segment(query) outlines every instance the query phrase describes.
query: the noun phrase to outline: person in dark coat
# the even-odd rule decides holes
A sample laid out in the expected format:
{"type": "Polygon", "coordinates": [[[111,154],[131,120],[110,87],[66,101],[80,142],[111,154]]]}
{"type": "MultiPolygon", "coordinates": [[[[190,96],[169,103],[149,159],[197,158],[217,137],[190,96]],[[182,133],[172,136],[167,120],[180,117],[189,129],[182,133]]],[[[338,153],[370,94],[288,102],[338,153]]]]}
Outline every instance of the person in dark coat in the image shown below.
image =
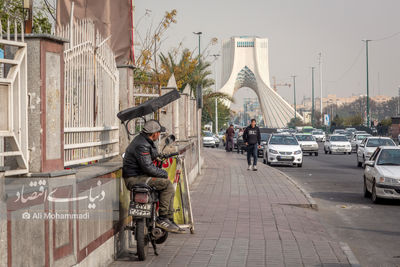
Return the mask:
{"type": "Polygon", "coordinates": [[[248,170],[250,170],[257,171],[258,149],[262,147],[260,146],[261,142],[261,137],[260,130],[258,126],[256,126],[256,120],[252,119],[250,124],[245,130],[243,136],[243,141],[244,141],[247,148],[247,152],[248,170]],[[253,164],[251,164],[251,157],[253,157],[253,164]]]}
{"type": "Polygon", "coordinates": [[[234,126],[231,124],[229,128],[226,131],[226,151],[229,152],[233,150],[234,144],[233,145],[235,132],[234,130],[234,126]]]}

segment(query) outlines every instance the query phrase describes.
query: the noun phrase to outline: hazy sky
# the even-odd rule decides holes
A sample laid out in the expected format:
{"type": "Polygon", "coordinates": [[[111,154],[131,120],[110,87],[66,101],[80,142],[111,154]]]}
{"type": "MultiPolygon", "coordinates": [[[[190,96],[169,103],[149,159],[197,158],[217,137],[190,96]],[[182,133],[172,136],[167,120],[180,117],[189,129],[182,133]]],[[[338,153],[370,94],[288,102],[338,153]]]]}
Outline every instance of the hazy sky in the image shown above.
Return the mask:
{"type": "MultiPolygon", "coordinates": [[[[315,84],[317,98],[320,90],[319,83],[318,53],[323,52],[323,95],[332,94],[343,96],[366,93],[365,45],[362,39],[380,39],[400,32],[400,0],[394,0],[228,0],[135,0],[136,9],[135,16],[136,21],[144,15],[146,9],[151,10],[151,17],[142,21],[138,29],[143,32],[151,20],[158,22],[166,10],[178,9],[177,22],[167,32],[168,39],[164,42],[162,50],[166,51],[183,41],[184,46],[193,49],[197,48],[197,37],[192,34],[193,31],[203,31],[202,44],[208,43],[211,38],[217,37],[220,43],[212,48],[214,53],[221,53],[221,41],[237,35],[255,35],[269,39],[269,55],[270,77],[275,76],[278,82],[291,82],[290,76],[294,74],[298,76],[296,82],[297,100],[301,101],[304,96],[309,97],[311,93],[311,66],[317,66],[315,84]]],[[[385,40],[370,42],[369,52],[370,74],[370,95],[383,94],[393,96],[397,94],[400,83],[400,33],[391,38],[385,40]]],[[[281,87],[277,91],[292,104],[293,98],[292,89],[281,87]]],[[[221,65],[217,61],[217,73],[218,87],[221,65]]]]}

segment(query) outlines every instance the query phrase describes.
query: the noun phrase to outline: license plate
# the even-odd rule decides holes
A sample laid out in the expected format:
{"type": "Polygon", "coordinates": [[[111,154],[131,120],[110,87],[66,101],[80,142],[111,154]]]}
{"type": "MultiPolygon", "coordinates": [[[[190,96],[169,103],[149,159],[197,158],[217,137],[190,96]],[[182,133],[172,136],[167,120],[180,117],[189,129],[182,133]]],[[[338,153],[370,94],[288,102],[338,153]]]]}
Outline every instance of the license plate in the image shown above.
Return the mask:
{"type": "Polygon", "coordinates": [[[129,210],[129,215],[135,216],[138,217],[143,217],[150,218],[151,216],[151,204],[143,204],[135,203],[133,204],[132,204],[129,210]]]}
{"type": "Polygon", "coordinates": [[[281,159],[290,159],[293,157],[289,156],[280,156],[281,159]]]}

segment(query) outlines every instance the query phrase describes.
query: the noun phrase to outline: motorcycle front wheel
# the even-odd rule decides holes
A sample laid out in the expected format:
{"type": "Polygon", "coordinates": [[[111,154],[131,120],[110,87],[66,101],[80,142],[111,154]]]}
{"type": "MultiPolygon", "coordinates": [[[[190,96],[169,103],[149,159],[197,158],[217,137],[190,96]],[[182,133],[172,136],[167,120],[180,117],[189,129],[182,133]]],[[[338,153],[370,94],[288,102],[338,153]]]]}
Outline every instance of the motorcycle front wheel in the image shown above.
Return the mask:
{"type": "Polygon", "coordinates": [[[148,231],[145,218],[141,219],[136,221],[136,233],[137,251],[138,257],[140,261],[144,261],[146,259],[148,252],[149,244],[148,235],[148,231]]]}

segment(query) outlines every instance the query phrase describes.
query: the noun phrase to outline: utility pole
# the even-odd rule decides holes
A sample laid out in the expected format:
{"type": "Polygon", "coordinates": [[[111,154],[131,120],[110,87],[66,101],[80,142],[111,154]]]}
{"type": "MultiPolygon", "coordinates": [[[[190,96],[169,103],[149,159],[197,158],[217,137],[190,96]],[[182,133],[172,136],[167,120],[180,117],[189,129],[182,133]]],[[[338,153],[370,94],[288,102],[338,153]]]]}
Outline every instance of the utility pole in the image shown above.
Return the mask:
{"type": "Polygon", "coordinates": [[[398,115],[400,115],[400,87],[399,85],[398,92],[398,115]]]}
{"type": "Polygon", "coordinates": [[[368,53],[368,45],[371,40],[369,40],[365,39],[367,40],[362,40],[365,42],[366,46],[366,82],[367,100],[366,98],[367,106],[367,127],[370,127],[370,117],[369,100],[369,70],[368,53]]]}
{"type": "MultiPolygon", "coordinates": [[[[197,109],[197,140],[198,160],[198,174],[200,175],[202,174],[201,169],[201,152],[200,154],[201,146],[201,127],[202,107],[202,93],[201,91],[202,89],[200,84],[198,84],[196,89],[197,101],[198,108],[197,109]]],[[[197,35],[198,35],[198,66],[200,66],[201,50],[200,46],[201,44],[201,38],[202,32],[192,32],[197,35]]]]}
{"type": "Polygon", "coordinates": [[[321,125],[323,125],[323,99],[322,101],[323,93],[323,89],[322,72],[322,54],[320,51],[319,56],[319,60],[320,82],[320,105],[321,121],[321,125]]]}
{"type": "Polygon", "coordinates": [[[296,75],[292,75],[291,77],[293,78],[293,84],[294,100],[294,118],[296,122],[297,114],[296,99],[296,75]]]}
{"type": "MultiPolygon", "coordinates": [[[[218,102],[216,97],[215,99],[215,131],[217,135],[218,133],[218,102]]],[[[215,91],[217,94],[217,77],[216,68],[217,58],[221,55],[217,54],[213,54],[212,56],[213,56],[215,60],[214,61],[214,66],[215,84],[215,91]]]]}
{"type": "Polygon", "coordinates": [[[312,106],[311,121],[312,126],[314,127],[314,108],[315,110],[314,101],[314,71],[315,67],[311,67],[312,71],[312,106]]]}

